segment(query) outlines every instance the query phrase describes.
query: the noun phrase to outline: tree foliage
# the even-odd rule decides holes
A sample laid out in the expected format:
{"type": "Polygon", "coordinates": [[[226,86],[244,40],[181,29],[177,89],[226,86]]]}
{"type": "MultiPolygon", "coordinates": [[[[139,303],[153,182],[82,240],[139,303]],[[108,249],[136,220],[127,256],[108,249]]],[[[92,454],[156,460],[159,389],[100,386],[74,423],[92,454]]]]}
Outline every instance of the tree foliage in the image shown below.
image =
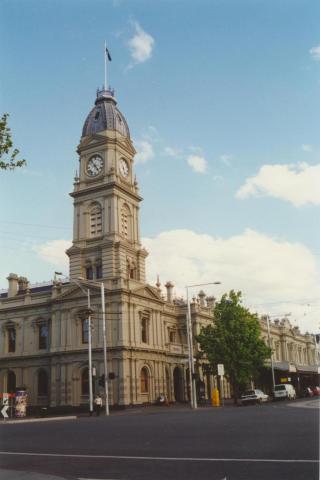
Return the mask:
{"type": "Polygon", "coordinates": [[[201,356],[205,358],[209,363],[213,372],[217,374],[217,363],[224,363],[225,373],[233,388],[235,401],[237,401],[240,386],[248,384],[252,378],[255,378],[264,364],[266,359],[270,357],[271,352],[260,337],[260,326],[257,314],[251,313],[248,309],[241,305],[241,292],[230,291],[229,294],[224,294],[221,299],[215,306],[213,323],[203,328],[197,338],[201,348],[201,356]]]}
{"type": "Polygon", "coordinates": [[[19,153],[19,149],[13,148],[13,143],[11,134],[11,130],[8,126],[7,122],[9,115],[8,113],[4,113],[0,119],[0,169],[8,170],[12,170],[17,167],[21,167],[26,164],[26,160],[17,160],[16,158],[19,153]]]}

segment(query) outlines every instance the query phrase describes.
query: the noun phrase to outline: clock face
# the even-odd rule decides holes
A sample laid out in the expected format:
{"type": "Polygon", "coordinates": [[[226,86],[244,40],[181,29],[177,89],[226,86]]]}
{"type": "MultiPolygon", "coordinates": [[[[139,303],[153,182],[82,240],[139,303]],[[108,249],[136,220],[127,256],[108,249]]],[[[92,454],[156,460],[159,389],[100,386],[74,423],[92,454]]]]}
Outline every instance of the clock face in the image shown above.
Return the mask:
{"type": "Polygon", "coordinates": [[[97,155],[93,155],[88,161],[86,171],[89,176],[93,177],[97,175],[102,172],[104,161],[103,163],[103,159],[99,156],[97,155]]]}
{"type": "Polygon", "coordinates": [[[121,159],[119,163],[119,169],[122,176],[127,177],[129,173],[129,168],[127,163],[126,160],[122,159],[121,159]]]}

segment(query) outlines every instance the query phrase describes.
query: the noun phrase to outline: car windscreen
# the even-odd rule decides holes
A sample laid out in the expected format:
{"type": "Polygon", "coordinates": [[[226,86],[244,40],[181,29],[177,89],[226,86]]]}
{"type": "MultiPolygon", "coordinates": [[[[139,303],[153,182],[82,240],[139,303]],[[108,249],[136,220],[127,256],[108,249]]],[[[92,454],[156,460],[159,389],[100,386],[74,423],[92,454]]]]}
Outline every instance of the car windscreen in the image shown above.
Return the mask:
{"type": "Polygon", "coordinates": [[[246,396],[255,395],[255,391],[253,390],[247,390],[249,391],[245,391],[243,395],[244,396],[246,396]]]}
{"type": "Polygon", "coordinates": [[[279,391],[284,390],[286,389],[285,385],[276,385],[275,387],[275,391],[279,391]]]}

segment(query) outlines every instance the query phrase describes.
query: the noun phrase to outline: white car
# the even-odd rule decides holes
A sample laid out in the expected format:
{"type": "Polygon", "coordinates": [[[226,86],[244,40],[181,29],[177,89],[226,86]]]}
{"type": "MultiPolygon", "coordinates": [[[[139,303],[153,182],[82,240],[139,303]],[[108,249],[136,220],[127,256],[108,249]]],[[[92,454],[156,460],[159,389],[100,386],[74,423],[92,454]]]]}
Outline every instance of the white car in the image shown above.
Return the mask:
{"type": "Polygon", "coordinates": [[[280,399],[284,399],[286,398],[290,400],[295,400],[296,398],[296,392],[294,388],[291,384],[277,384],[279,385],[275,385],[274,392],[274,398],[275,400],[280,399]]]}
{"type": "Polygon", "coordinates": [[[244,392],[244,393],[241,397],[241,401],[242,405],[255,404],[261,404],[262,402],[266,402],[269,400],[269,396],[262,391],[258,389],[251,389],[253,390],[248,390],[244,392]]]}

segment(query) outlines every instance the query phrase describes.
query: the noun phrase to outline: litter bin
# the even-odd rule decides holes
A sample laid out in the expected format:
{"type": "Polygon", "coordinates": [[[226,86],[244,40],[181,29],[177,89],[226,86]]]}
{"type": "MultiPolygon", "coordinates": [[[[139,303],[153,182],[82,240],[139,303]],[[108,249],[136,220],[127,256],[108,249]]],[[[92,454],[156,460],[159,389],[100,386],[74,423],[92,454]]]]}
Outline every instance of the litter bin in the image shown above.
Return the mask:
{"type": "Polygon", "coordinates": [[[219,390],[217,389],[213,389],[212,394],[212,399],[211,397],[212,402],[212,406],[214,406],[219,407],[220,405],[219,390]]]}
{"type": "Polygon", "coordinates": [[[46,417],[48,412],[48,411],[47,407],[42,407],[40,413],[41,417],[46,417]]]}

